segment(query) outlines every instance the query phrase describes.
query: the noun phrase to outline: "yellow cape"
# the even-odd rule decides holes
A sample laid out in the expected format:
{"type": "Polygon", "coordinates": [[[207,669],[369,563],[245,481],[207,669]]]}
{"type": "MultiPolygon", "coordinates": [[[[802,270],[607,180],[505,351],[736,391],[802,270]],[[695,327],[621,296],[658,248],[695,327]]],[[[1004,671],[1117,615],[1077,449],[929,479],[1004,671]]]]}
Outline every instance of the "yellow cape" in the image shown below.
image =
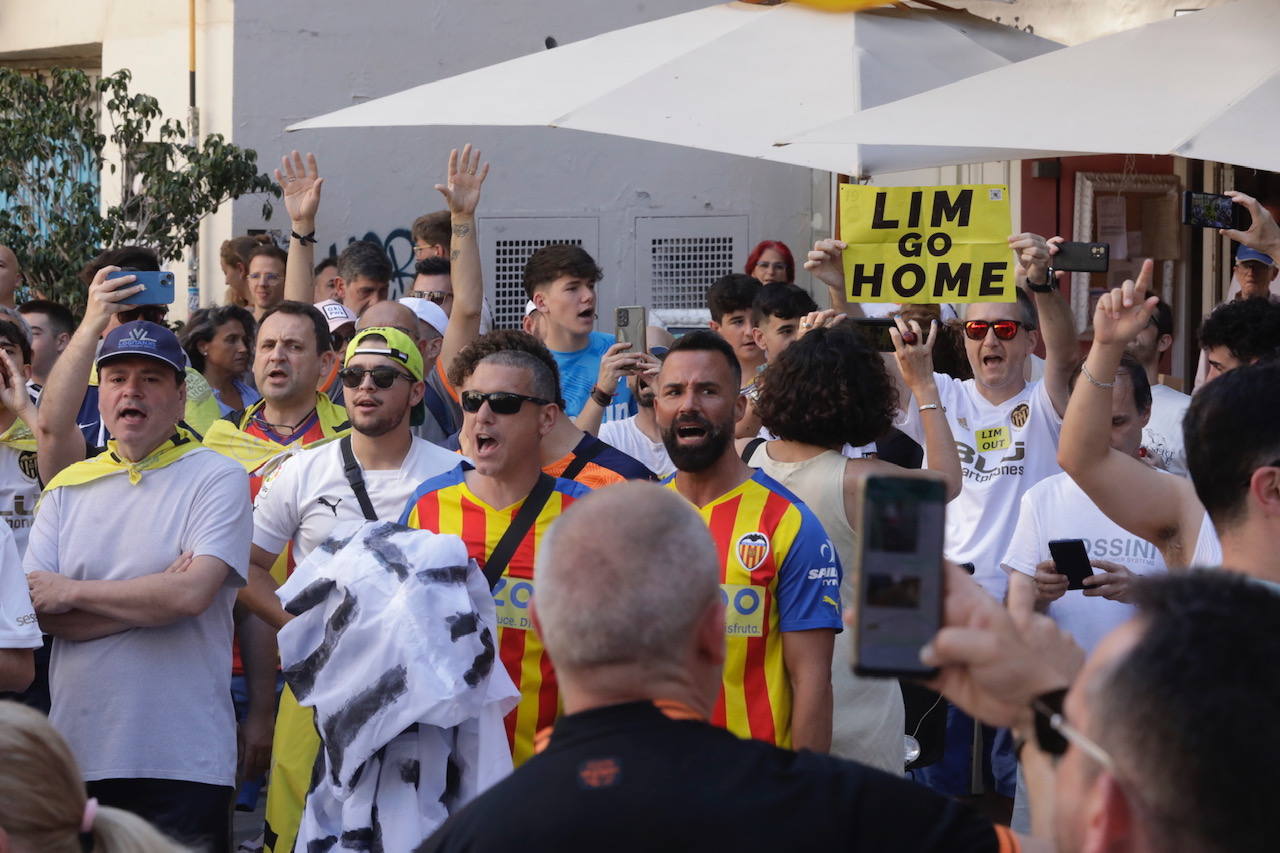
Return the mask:
{"type": "Polygon", "coordinates": [[[106,450],[94,457],[70,465],[57,474],[45,488],[46,493],[60,487],[85,484],[104,477],[122,473],[127,474],[130,484],[136,485],[140,482],[144,471],[166,467],[188,453],[198,449],[202,446],[197,435],[178,425],[174,435],[163,443],[143,459],[137,462],[131,462],[118,455],[116,439],[109,440],[106,450]]]}
{"type": "MultiPolygon", "coordinates": [[[[283,446],[275,442],[249,434],[243,430],[254,414],[266,403],[259,401],[245,411],[238,424],[222,419],[215,421],[203,437],[205,445],[241,464],[249,473],[256,473],[276,457],[287,456],[294,446],[283,446]]],[[[325,440],[341,437],[351,431],[346,411],[332,402],[326,395],[317,393],[317,414],[325,440]]],[[[315,442],[307,446],[314,446],[321,442],[315,442]]]]}

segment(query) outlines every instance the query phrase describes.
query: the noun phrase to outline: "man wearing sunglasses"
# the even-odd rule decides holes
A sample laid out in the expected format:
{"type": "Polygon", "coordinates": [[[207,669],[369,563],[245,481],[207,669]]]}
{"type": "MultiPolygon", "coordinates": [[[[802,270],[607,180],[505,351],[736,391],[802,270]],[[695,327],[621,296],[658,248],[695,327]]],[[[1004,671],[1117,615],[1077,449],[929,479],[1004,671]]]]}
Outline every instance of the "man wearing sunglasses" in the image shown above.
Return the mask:
{"type": "Polygon", "coordinates": [[[1011,726],[1021,743],[1019,755],[1031,795],[1034,837],[1052,841],[1060,853],[1095,851],[1251,853],[1273,850],[1280,826],[1270,789],[1273,770],[1280,762],[1280,737],[1272,723],[1280,713],[1280,678],[1271,662],[1280,654],[1280,596],[1263,585],[1223,571],[1144,579],[1134,587],[1135,617],[1111,631],[1080,668],[1080,654],[1047,619],[1037,614],[1019,623],[952,564],[948,566],[944,627],[921,653],[922,661],[941,670],[930,686],[990,725],[1011,726]]]}
{"type": "MultiPolygon", "coordinates": [[[[351,428],[349,437],[304,450],[281,464],[264,481],[255,501],[252,570],[269,595],[257,597],[255,612],[276,630],[290,619],[274,596],[268,570],[288,548],[293,564],[302,561],[340,521],[374,518],[388,521],[397,518],[416,485],[457,466],[458,456],[412,435],[411,427],[423,417],[423,361],[416,345],[404,332],[387,326],[360,330],[347,346],[343,366],[338,375],[351,428]],[[351,462],[362,489],[355,488],[347,468],[351,462]]],[[[290,691],[282,696],[275,728],[271,784],[268,794],[267,818],[273,850],[291,850],[318,745],[310,709],[300,707],[290,691]]]]}
{"type": "Polygon", "coordinates": [[[532,625],[528,610],[536,582],[533,562],[548,528],[570,504],[590,491],[580,483],[552,477],[542,472],[541,445],[560,415],[556,377],[544,362],[526,352],[507,350],[487,354],[460,384],[463,424],[460,436],[462,451],[470,458],[448,473],[423,482],[408,503],[401,521],[409,526],[460,536],[492,585],[498,617],[498,654],[521,694],[519,705],[507,716],[507,731],[516,765],[533,755],[535,734],[553,723],[558,713],[558,690],[553,668],[532,625]]]}

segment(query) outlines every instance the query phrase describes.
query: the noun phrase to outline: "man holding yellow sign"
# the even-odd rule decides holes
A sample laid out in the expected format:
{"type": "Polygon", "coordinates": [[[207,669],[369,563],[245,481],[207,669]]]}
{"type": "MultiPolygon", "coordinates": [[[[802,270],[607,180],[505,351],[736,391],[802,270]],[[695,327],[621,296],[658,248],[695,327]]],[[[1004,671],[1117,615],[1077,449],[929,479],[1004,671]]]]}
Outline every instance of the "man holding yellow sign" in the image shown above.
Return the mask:
{"type": "MultiPolygon", "coordinates": [[[[805,267],[829,287],[834,308],[859,313],[854,302],[960,302],[966,353],[975,378],[964,381],[934,373],[939,403],[921,405],[900,385],[901,429],[923,445],[923,418],[946,417],[955,440],[963,477],[961,494],[946,507],[945,556],[973,567],[975,578],[997,601],[1003,599],[1008,580],[999,563],[1011,537],[1022,496],[1034,484],[1058,471],[1057,444],[1068,397],[1068,380],[1078,356],[1072,315],[1048,269],[1054,242],[1030,233],[1007,236],[1011,226],[1004,187],[842,187],[840,240],[818,241],[805,267]],[[1046,354],[1043,380],[1027,382],[1027,359],[1043,339],[1046,354]],[[1019,277],[1025,277],[1026,290],[1016,286],[1019,277]]],[[[944,760],[915,772],[930,787],[953,796],[970,795],[971,724],[965,715],[950,707],[944,760]]],[[[1005,739],[987,730],[986,743],[992,754],[985,789],[1012,797],[1016,762],[1005,739]]],[[[898,318],[893,334],[927,335],[928,330],[898,318]]]]}

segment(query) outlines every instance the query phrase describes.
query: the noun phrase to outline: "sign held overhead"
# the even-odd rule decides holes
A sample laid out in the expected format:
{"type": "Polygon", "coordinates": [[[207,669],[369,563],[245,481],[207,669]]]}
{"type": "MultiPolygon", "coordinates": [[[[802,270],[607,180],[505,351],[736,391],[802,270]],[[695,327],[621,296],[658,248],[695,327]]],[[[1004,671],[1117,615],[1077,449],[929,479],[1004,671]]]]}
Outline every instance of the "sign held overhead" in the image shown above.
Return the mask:
{"type": "Polygon", "coordinates": [[[848,184],[840,187],[841,239],[849,245],[843,256],[847,299],[853,302],[939,303],[1014,302],[1016,283],[1007,239],[1012,229],[1007,187],[1000,185],[921,187],[877,187],[848,184]]]}

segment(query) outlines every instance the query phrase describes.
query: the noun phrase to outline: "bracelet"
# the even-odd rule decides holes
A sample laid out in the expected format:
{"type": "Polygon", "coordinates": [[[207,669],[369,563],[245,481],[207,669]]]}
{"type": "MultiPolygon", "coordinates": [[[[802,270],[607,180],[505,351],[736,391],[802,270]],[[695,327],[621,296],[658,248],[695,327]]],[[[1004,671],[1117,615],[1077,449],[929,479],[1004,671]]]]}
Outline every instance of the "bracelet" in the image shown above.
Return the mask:
{"type": "Polygon", "coordinates": [[[1058,283],[1053,271],[1050,269],[1047,279],[1044,283],[1033,283],[1028,277],[1026,281],[1027,287],[1033,292],[1042,294],[1055,292],[1058,288],[1058,283]]]}
{"type": "Polygon", "coordinates": [[[291,231],[291,238],[296,239],[303,245],[313,244],[317,243],[314,230],[306,235],[299,234],[295,231],[291,231]]]}
{"type": "Polygon", "coordinates": [[[590,394],[591,399],[603,408],[608,408],[612,403],[613,395],[602,390],[597,386],[593,386],[592,390],[590,394]]]}
{"type": "Polygon", "coordinates": [[[1115,381],[1108,383],[1098,382],[1090,373],[1086,365],[1082,363],[1081,368],[1082,375],[1093,385],[1098,388],[1105,390],[1115,388],[1115,381]]]}
{"type": "Polygon", "coordinates": [[[928,410],[937,410],[944,414],[945,414],[946,410],[940,403],[931,403],[919,406],[918,410],[921,414],[928,410]]]}

